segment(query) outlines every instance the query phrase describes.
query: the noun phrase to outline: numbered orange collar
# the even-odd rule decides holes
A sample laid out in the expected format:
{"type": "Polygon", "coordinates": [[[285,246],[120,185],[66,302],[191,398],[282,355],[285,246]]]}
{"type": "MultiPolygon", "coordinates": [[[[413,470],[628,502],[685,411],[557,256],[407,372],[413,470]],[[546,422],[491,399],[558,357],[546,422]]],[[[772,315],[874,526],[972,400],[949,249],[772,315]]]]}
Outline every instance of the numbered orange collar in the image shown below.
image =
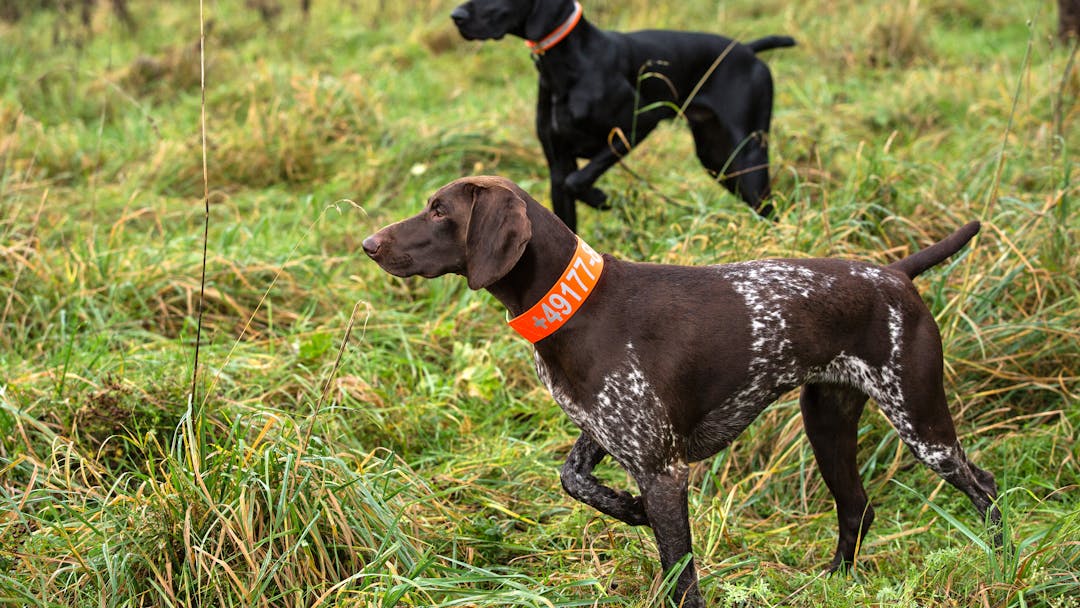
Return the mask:
{"type": "Polygon", "coordinates": [[[565,324],[577,311],[593,291],[603,270],[604,265],[603,258],[578,236],[576,250],[560,279],[537,303],[520,315],[508,321],[511,327],[531,343],[535,343],[552,334],[565,324]]]}

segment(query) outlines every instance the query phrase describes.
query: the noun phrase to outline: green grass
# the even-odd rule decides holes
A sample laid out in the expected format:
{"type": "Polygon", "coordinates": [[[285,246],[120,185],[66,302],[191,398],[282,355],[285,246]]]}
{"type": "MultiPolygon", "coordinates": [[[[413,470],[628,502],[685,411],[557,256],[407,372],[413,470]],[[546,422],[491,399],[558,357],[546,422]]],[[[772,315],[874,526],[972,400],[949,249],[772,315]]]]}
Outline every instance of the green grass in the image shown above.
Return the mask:
{"type": "MultiPolygon", "coordinates": [[[[546,202],[546,167],[532,128],[536,76],[519,41],[462,42],[446,17],[455,2],[316,2],[306,20],[292,1],[270,25],[240,2],[206,2],[206,101],[210,219],[198,391],[190,398],[200,282],[204,215],[197,4],[130,1],[137,28],[129,32],[103,1],[87,31],[77,19],[21,1],[21,21],[0,25],[0,601],[21,606],[663,606],[666,589],[649,532],[613,521],[563,495],[556,473],[577,432],[534,378],[529,347],[505,329],[499,304],[452,276],[430,281],[390,278],[358,251],[365,235],[418,209],[432,190],[473,172],[505,174],[546,202]]],[[[941,324],[946,354],[946,384],[962,441],[975,461],[999,478],[1009,550],[995,551],[968,501],[914,461],[873,406],[862,419],[859,462],[878,515],[853,574],[822,577],[835,543],[835,513],[803,434],[794,393],[772,407],[726,451],[693,467],[691,515],[703,592],[711,606],[1080,606],[1080,282],[1077,277],[1080,76],[1059,41],[1051,3],[1022,0],[993,7],[969,0],[880,3],[808,1],[663,2],[590,0],[586,13],[603,27],[708,29],[743,38],[790,33],[800,46],[768,53],[777,92],[771,139],[779,222],[762,223],[700,170],[684,125],[663,127],[602,181],[616,208],[603,213],[581,208],[580,231],[594,247],[633,260],[703,264],[772,256],[843,256],[885,262],[917,249],[972,218],[984,221],[983,232],[963,254],[917,283],[941,324]]],[[[599,474],[614,485],[633,487],[625,473],[605,462],[599,474]]]]}

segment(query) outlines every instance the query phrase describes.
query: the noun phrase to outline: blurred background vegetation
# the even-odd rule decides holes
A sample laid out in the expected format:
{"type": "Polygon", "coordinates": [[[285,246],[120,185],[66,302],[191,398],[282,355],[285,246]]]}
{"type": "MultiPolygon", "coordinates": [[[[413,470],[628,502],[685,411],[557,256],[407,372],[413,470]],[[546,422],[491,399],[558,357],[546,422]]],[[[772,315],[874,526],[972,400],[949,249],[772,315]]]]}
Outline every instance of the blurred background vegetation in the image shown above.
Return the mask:
{"type": "MultiPolygon", "coordinates": [[[[505,174],[546,203],[547,170],[534,132],[535,74],[520,40],[474,43],[461,40],[448,17],[453,0],[223,0],[199,2],[5,0],[0,9],[0,602],[23,606],[660,606],[665,594],[650,534],[602,516],[562,494],[556,471],[577,433],[534,377],[529,346],[506,330],[498,303],[452,276],[432,281],[390,278],[357,251],[367,233],[418,210],[430,193],[455,177],[477,173],[505,174]],[[191,397],[207,205],[209,224],[199,380],[191,397]],[[205,33],[205,89],[200,59],[200,25],[205,33]],[[200,123],[205,100],[206,172],[200,123]]],[[[772,256],[843,256],[887,263],[975,218],[984,230],[963,255],[917,282],[943,329],[947,387],[961,439],[977,463],[998,475],[1011,545],[993,552],[968,501],[913,461],[874,406],[863,416],[860,462],[878,516],[853,575],[822,577],[835,545],[835,513],[803,435],[794,392],[769,409],[728,451],[695,466],[690,508],[704,595],[714,606],[1077,606],[1080,592],[1080,484],[1077,238],[1080,96],[1075,39],[1059,39],[1055,6],[1042,1],[910,0],[585,1],[586,18],[609,30],[657,27],[714,31],[741,39],[787,33],[800,45],[765,54],[777,84],[771,145],[778,223],[761,222],[699,168],[684,124],[664,126],[601,181],[615,205],[609,212],[581,208],[580,232],[595,248],[629,259],[698,265],[772,256]]],[[[633,487],[623,472],[606,464],[599,473],[613,485],[633,487]]]]}

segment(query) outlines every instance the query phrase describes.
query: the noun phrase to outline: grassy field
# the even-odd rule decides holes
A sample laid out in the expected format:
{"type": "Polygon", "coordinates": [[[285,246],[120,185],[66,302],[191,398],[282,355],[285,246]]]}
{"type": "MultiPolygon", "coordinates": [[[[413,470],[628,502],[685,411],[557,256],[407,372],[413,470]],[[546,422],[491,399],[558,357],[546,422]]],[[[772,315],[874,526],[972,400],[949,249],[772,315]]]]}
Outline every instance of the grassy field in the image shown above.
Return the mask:
{"type": "MultiPolygon", "coordinates": [[[[414,213],[434,189],[463,174],[501,173],[547,201],[546,167],[532,128],[536,77],[521,41],[465,43],[447,19],[454,0],[316,0],[306,19],[293,1],[271,22],[238,0],[205,2],[205,174],[198,3],[131,0],[132,29],[102,1],[87,25],[31,0],[13,0],[19,19],[0,23],[0,604],[15,606],[664,606],[665,589],[651,536],[576,503],[561,491],[556,470],[578,433],[535,379],[529,346],[505,328],[503,309],[485,292],[470,292],[460,278],[400,280],[383,273],[360,252],[360,241],[380,226],[414,213]],[[205,292],[197,380],[193,386],[207,205],[205,292]]],[[[967,500],[913,460],[874,405],[863,415],[859,460],[878,515],[853,574],[822,576],[835,545],[835,512],[804,438],[795,393],[771,407],[730,449],[692,469],[691,515],[703,592],[711,606],[1080,606],[1080,285],[1076,205],[1080,192],[1080,67],[1067,71],[1071,48],[1056,40],[1053,3],[1041,1],[916,0],[896,2],[738,0],[705,2],[587,0],[585,14],[603,27],[706,29],[745,39],[773,33],[794,35],[800,46],[767,53],[777,90],[771,140],[778,223],[761,222],[699,168],[684,124],[664,126],[602,180],[615,209],[580,211],[580,233],[595,247],[627,259],[702,264],[775,256],[844,256],[886,263],[923,246],[974,218],[984,229],[963,255],[917,281],[943,329],[948,393],[962,441],[974,461],[997,475],[1009,547],[996,552],[967,500]]],[[[606,463],[599,474],[615,486],[633,488],[625,473],[606,463]]]]}

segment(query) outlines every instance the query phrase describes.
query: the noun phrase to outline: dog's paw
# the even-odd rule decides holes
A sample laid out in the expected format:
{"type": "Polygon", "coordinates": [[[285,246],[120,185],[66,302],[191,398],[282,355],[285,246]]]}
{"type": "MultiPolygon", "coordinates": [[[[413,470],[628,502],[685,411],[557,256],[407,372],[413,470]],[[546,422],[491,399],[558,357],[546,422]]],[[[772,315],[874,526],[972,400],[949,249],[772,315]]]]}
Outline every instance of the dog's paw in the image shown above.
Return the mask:
{"type": "Polygon", "coordinates": [[[824,574],[828,576],[845,576],[851,572],[854,566],[853,561],[846,559],[838,552],[825,570],[824,574]]]}
{"type": "Polygon", "coordinates": [[[599,210],[607,210],[611,208],[611,205],[606,194],[598,188],[592,187],[582,194],[578,195],[577,199],[590,206],[599,210]]]}
{"type": "Polygon", "coordinates": [[[593,182],[588,179],[584,171],[579,170],[572,173],[566,178],[563,184],[567,192],[577,200],[599,210],[606,210],[611,208],[607,195],[601,190],[591,185],[593,182]]]}
{"type": "Polygon", "coordinates": [[[759,205],[755,210],[762,219],[770,220],[774,222],[778,221],[778,212],[772,204],[767,202],[764,202],[759,204],[759,205]]]}

